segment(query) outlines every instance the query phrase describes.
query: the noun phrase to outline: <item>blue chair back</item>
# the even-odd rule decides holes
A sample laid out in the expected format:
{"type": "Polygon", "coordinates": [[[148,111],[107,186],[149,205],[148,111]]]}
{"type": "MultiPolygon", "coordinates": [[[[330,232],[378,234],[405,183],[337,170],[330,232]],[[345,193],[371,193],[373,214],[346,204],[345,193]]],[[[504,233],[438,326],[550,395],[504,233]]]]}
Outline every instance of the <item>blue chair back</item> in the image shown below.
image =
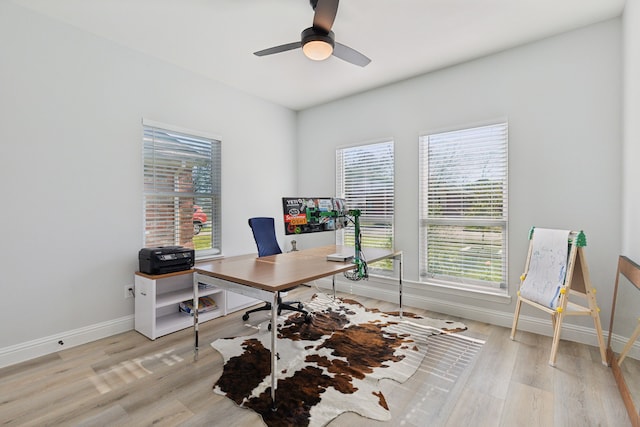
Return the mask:
{"type": "Polygon", "coordinates": [[[258,250],[258,256],[260,257],[283,253],[277,242],[275,231],[274,218],[268,217],[255,217],[248,220],[249,226],[251,227],[258,250]]]}

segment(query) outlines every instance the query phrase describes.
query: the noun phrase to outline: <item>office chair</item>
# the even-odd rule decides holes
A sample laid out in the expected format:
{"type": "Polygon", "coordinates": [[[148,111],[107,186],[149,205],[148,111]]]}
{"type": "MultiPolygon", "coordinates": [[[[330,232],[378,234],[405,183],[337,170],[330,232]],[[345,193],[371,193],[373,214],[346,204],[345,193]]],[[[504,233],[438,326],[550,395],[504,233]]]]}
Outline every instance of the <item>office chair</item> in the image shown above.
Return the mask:
{"type": "MultiPolygon", "coordinates": [[[[255,217],[248,220],[249,226],[251,227],[258,250],[258,257],[268,256],[282,253],[281,249],[278,244],[275,233],[274,218],[268,217],[255,217]]],[[[299,301],[291,301],[283,302],[280,298],[278,301],[278,316],[284,310],[296,311],[304,314],[305,320],[309,319],[309,315],[307,311],[303,309],[303,304],[299,301]]],[[[271,310],[272,304],[268,301],[264,306],[249,310],[241,317],[244,321],[248,320],[251,313],[260,311],[271,310]]]]}

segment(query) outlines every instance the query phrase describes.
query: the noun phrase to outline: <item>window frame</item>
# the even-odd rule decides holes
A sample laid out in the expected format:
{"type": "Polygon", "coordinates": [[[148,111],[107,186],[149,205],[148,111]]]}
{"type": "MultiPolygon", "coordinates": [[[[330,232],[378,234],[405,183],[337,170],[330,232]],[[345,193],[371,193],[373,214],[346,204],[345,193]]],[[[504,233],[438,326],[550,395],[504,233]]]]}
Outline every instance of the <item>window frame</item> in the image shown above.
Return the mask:
{"type": "MultiPolygon", "coordinates": [[[[222,255],[221,222],[221,169],[222,141],[220,137],[205,132],[188,129],[142,118],[142,152],[143,188],[142,201],[143,229],[142,242],[144,247],[179,245],[195,249],[196,260],[222,255]],[[177,143],[180,138],[195,142],[191,144],[186,144],[184,152],[180,151],[173,161],[193,160],[199,153],[189,156],[187,152],[202,148],[206,152],[206,143],[211,143],[209,164],[204,167],[211,170],[204,175],[198,175],[198,180],[209,175],[209,180],[198,186],[194,185],[193,170],[191,170],[191,187],[179,183],[171,190],[167,189],[166,176],[162,182],[157,176],[159,164],[157,153],[169,153],[166,142],[177,143]],[[167,235],[173,234],[173,241],[165,240],[160,244],[156,244],[162,236],[155,240],[150,239],[148,220],[148,210],[163,206],[153,199],[169,199],[173,198],[173,203],[179,206],[181,202],[187,201],[179,215],[190,215],[191,239],[187,241],[178,237],[186,227],[180,219],[173,218],[174,226],[163,228],[167,235]],[[207,216],[207,227],[211,226],[211,237],[203,242],[202,237],[208,235],[206,231],[196,242],[193,223],[193,215],[196,205],[200,205],[207,216]],[[165,146],[161,142],[157,145],[148,138],[153,131],[160,135],[172,135],[175,140],[165,137],[165,146]],[[208,246],[198,250],[198,244],[208,246]]],[[[165,167],[164,171],[170,169],[165,167]]]]}
{"type": "MultiPolygon", "coordinates": [[[[395,240],[394,234],[395,230],[395,142],[391,137],[379,140],[345,146],[336,147],[336,197],[346,199],[347,209],[357,209],[361,211],[360,224],[362,237],[361,241],[362,247],[381,247],[393,249],[395,240]],[[345,154],[368,148],[374,148],[379,145],[380,155],[385,155],[384,150],[390,150],[390,157],[383,165],[391,168],[390,176],[384,177],[391,180],[390,194],[388,188],[383,188],[383,194],[377,194],[377,189],[373,191],[373,197],[382,199],[377,201],[365,196],[356,202],[345,187],[347,184],[345,162],[345,154]],[[380,244],[372,245],[367,243],[373,240],[385,240],[389,239],[389,244],[380,244]],[[370,215],[371,211],[377,211],[378,215],[370,215]],[[382,223],[382,228],[376,225],[382,223]]],[[[387,276],[394,273],[394,263],[389,259],[369,265],[369,273],[387,276]]],[[[336,232],[336,244],[340,245],[344,244],[346,235],[353,235],[354,227],[351,223],[346,229],[341,229],[336,232]]]]}
{"type": "MultiPolygon", "coordinates": [[[[447,285],[462,289],[506,290],[508,281],[508,200],[508,121],[504,119],[485,123],[444,130],[422,133],[419,138],[419,282],[447,285]],[[464,195],[460,196],[454,209],[459,216],[442,214],[435,214],[434,204],[429,205],[430,190],[429,169],[429,143],[433,143],[430,139],[459,135],[463,144],[480,143],[477,135],[493,128],[497,134],[494,148],[500,150],[491,164],[495,167],[501,180],[500,186],[492,186],[490,179],[483,182],[490,183],[484,187],[476,187],[475,193],[472,185],[477,185],[483,180],[469,181],[464,185],[473,189],[469,193],[471,202],[464,200],[464,195]],[[499,242],[501,247],[496,254],[500,254],[500,280],[483,280],[471,277],[480,273],[479,261],[485,261],[489,266],[493,261],[492,255],[473,255],[466,257],[462,268],[464,272],[460,274],[449,274],[430,270],[430,262],[434,262],[429,251],[429,240],[430,226],[431,233],[439,227],[450,227],[447,233],[455,232],[458,239],[443,237],[445,232],[433,238],[435,243],[444,242],[440,254],[444,259],[447,250],[452,250],[456,244],[464,245],[459,252],[469,247],[479,252],[487,248],[492,249],[492,243],[484,243],[484,235],[495,236],[493,230],[500,228],[499,242]],[[478,195],[495,194],[502,193],[501,201],[495,202],[489,195],[488,207],[479,210],[477,216],[461,216],[470,212],[474,213],[474,208],[460,208],[459,206],[471,206],[475,197],[480,200],[478,195]],[[482,244],[473,238],[480,230],[484,230],[482,244]],[[476,136],[462,137],[466,134],[474,135],[474,130],[476,136]],[[475,267],[464,269],[476,262],[475,267]]],[[[476,151],[475,156],[470,162],[472,164],[483,156],[487,156],[488,150],[480,146],[469,151],[476,151]]],[[[459,175],[452,173],[452,179],[460,178],[476,169],[470,168],[459,175]]],[[[439,200],[439,212],[447,211],[441,208],[452,202],[439,200]]],[[[449,194],[435,190],[430,195],[437,194],[445,199],[449,194]]],[[[462,153],[459,157],[469,163],[468,158],[462,153]]],[[[450,157],[459,163],[454,152],[450,157]]],[[[493,272],[487,276],[495,277],[493,272]]],[[[480,168],[480,162],[475,166],[480,168]]],[[[440,167],[445,168],[441,162],[440,167]]],[[[468,146],[463,150],[469,150],[468,146]]]]}

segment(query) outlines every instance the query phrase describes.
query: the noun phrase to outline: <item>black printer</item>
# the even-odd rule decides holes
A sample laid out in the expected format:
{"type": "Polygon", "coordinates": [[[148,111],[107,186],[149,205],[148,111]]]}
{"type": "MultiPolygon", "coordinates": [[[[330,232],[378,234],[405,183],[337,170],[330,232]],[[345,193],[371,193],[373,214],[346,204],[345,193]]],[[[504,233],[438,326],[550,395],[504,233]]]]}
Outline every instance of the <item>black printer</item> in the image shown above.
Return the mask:
{"type": "Polygon", "coordinates": [[[194,265],[195,259],[195,250],[179,246],[162,246],[164,247],[144,248],[139,251],[139,269],[142,273],[155,275],[188,270],[194,265]]]}

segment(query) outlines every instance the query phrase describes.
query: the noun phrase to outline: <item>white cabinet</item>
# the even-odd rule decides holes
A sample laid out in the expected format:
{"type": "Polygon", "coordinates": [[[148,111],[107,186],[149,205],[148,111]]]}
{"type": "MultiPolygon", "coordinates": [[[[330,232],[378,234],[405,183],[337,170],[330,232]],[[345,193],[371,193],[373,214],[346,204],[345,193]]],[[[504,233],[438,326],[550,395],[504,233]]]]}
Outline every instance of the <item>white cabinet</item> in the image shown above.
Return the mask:
{"type": "MultiPolygon", "coordinates": [[[[193,316],[180,310],[180,302],[193,302],[193,274],[192,270],[178,272],[159,275],[151,275],[135,272],[135,330],[153,340],[164,335],[193,326],[193,316]]],[[[199,298],[208,296],[216,302],[216,309],[199,313],[199,322],[201,323],[256,304],[261,303],[258,300],[234,293],[228,292],[213,285],[199,287],[199,298]]]]}

